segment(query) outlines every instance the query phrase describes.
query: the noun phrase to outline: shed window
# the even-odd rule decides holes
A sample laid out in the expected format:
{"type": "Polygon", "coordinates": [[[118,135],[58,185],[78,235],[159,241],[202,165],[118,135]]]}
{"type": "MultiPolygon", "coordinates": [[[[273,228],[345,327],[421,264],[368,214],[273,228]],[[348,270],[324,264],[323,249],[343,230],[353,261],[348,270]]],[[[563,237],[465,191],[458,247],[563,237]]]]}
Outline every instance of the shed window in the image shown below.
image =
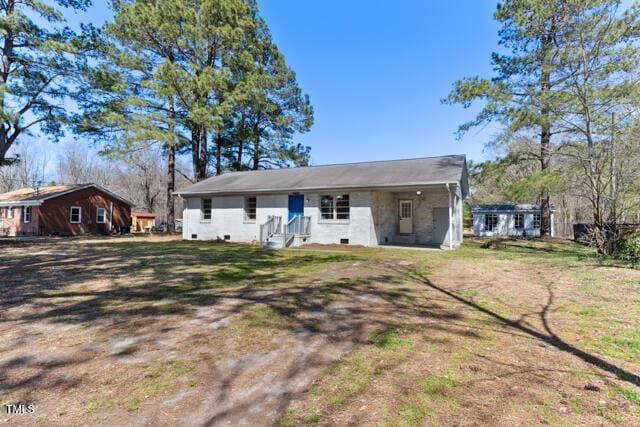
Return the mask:
{"type": "Polygon", "coordinates": [[[210,221],[211,219],[212,206],[212,202],[210,198],[206,198],[201,200],[201,217],[202,221],[210,221]]]}
{"type": "Polygon", "coordinates": [[[30,206],[26,206],[22,208],[22,215],[23,223],[29,223],[31,222],[32,214],[32,207],[30,206]]]}
{"type": "Polygon", "coordinates": [[[496,214],[485,214],[484,223],[485,227],[485,231],[493,231],[496,227],[497,229],[498,221],[498,215],[496,214]]]}
{"type": "Polygon", "coordinates": [[[256,218],[256,213],[257,201],[256,197],[246,197],[245,200],[244,208],[245,214],[245,221],[251,222],[255,222],[256,218]]]}
{"type": "Polygon", "coordinates": [[[515,229],[523,229],[524,227],[524,215],[522,214],[515,214],[514,217],[514,225],[515,229]]]}
{"type": "Polygon", "coordinates": [[[533,215],[533,228],[538,229],[541,227],[541,214],[537,213],[536,213],[534,214],[533,215]]]}
{"type": "Polygon", "coordinates": [[[333,220],[348,221],[350,218],[350,198],[349,194],[340,194],[336,195],[322,195],[320,198],[320,220],[333,220]]]}
{"type": "Polygon", "coordinates": [[[102,208],[97,208],[96,219],[96,223],[105,223],[106,215],[106,209],[102,208]]]}
{"type": "Polygon", "coordinates": [[[74,207],[76,206],[70,208],[70,223],[81,223],[81,207],[74,207]]]}

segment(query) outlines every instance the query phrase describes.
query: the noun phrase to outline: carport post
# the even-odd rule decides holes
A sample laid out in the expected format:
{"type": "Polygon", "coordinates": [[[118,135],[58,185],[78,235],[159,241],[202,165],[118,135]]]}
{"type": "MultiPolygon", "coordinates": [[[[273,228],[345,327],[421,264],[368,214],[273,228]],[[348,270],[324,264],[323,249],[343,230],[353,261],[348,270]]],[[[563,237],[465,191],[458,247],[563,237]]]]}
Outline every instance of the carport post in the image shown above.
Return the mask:
{"type": "Polygon", "coordinates": [[[448,210],[449,224],[448,234],[449,240],[449,249],[453,249],[453,231],[452,214],[452,210],[451,191],[449,183],[446,184],[446,185],[448,193],[448,204],[449,212],[448,210]]]}

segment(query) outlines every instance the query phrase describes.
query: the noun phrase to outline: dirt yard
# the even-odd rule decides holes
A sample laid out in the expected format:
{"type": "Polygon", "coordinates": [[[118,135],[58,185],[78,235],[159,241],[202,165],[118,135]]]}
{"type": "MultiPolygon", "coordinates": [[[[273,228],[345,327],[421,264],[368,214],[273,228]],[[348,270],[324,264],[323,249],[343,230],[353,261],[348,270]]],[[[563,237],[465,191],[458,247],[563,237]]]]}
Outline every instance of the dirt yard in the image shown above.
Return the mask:
{"type": "Polygon", "coordinates": [[[34,413],[7,415],[6,405],[1,407],[0,421],[24,425],[390,425],[640,425],[640,271],[598,260],[585,248],[571,244],[510,242],[488,250],[472,240],[456,251],[315,247],[302,250],[264,251],[254,246],[183,241],[155,237],[22,242],[0,241],[0,404],[34,404],[34,413]]]}

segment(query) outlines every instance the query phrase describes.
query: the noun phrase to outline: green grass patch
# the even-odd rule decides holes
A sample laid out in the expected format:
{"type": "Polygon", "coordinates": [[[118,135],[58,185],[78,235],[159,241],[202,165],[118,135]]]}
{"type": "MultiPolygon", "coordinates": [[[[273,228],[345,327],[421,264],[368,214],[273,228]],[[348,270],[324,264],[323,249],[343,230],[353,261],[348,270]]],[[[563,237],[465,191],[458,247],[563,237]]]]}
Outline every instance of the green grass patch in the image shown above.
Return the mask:
{"type": "Polygon", "coordinates": [[[637,361],[640,356],[640,330],[634,330],[623,334],[615,336],[603,336],[597,343],[597,347],[609,355],[616,357],[633,361],[637,361]]]}
{"type": "Polygon", "coordinates": [[[147,368],[141,378],[134,382],[132,390],[128,399],[125,403],[125,409],[130,412],[137,410],[143,400],[160,396],[163,396],[176,386],[176,379],[190,372],[196,367],[196,363],[192,361],[174,360],[168,362],[155,364],[147,368]]]}
{"type": "Polygon", "coordinates": [[[413,342],[408,339],[401,338],[400,334],[401,330],[397,327],[393,326],[388,326],[384,328],[373,332],[370,336],[371,342],[377,347],[385,349],[394,349],[400,346],[409,347],[413,347],[413,342]]]}
{"type": "Polygon", "coordinates": [[[425,381],[423,388],[425,393],[432,395],[445,395],[452,389],[456,387],[460,384],[460,380],[453,372],[448,372],[443,375],[434,376],[425,381]]]}
{"type": "Polygon", "coordinates": [[[427,417],[428,413],[425,408],[422,407],[415,404],[404,404],[400,406],[398,412],[398,416],[396,420],[394,420],[394,425],[411,426],[416,426],[416,427],[424,425],[424,419],[427,417]]]}
{"type": "Polygon", "coordinates": [[[571,306],[570,310],[573,314],[579,317],[586,318],[596,317],[596,316],[600,315],[602,311],[600,307],[596,305],[592,304],[585,304],[575,303],[571,306]]]}
{"type": "Polygon", "coordinates": [[[624,397],[633,403],[638,406],[640,406],[640,392],[633,390],[625,388],[619,386],[615,386],[614,388],[613,386],[613,391],[617,394],[624,397]]]}

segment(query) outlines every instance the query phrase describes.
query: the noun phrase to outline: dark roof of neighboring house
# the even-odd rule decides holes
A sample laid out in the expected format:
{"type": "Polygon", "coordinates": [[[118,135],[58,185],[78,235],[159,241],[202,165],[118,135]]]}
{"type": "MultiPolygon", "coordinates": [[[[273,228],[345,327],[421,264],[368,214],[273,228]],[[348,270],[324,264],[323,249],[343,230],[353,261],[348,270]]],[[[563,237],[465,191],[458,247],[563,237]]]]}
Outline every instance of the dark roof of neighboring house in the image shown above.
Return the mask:
{"type": "MultiPolygon", "coordinates": [[[[472,206],[472,212],[514,212],[518,211],[535,212],[540,212],[541,208],[540,204],[528,204],[506,203],[501,204],[477,204],[472,206]]],[[[551,208],[552,212],[554,209],[552,206],[551,208]]]]}
{"type": "Polygon", "coordinates": [[[77,191],[93,187],[131,206],[132,203],[112,192],[96,184],[90,183],[88,184],[62,185],[56,185],[40,187],[38,190],[31,188],[24,188],[10,192],[0,194],[0,206],[17,205],[21,203],[32,204],[40,204],[47,200],[77,191]]]}
{"type": "Polygon", "coordinates": [[[226,194],[254,192],[269,192],[335,189],[376,188],[414,186],[453,183],[459,183],[465,196],[468,188],[466,166],[466,159],[464,155],[451,155],[446,156],[410,159],[327,165],[225,173],[194,184],[176,193],[180,195],[219,194],[226,194]]]}
{"type": "Polygon", "coordinates": [[[155,214],[147,212],[132,212],[131,215],[132,217],[145,218],[155,218],[155,214]]]}

